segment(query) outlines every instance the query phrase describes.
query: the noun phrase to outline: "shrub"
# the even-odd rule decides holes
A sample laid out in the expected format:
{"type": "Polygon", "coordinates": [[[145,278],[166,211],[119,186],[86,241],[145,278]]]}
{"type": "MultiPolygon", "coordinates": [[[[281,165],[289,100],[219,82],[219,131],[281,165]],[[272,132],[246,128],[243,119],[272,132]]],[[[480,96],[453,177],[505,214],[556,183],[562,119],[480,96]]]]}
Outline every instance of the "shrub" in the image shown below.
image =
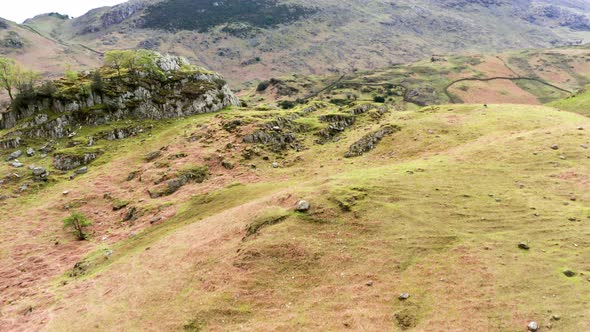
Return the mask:
{"type": "Polygon", "coordinates": [[[280,107],[283,109],[291,109],[295,107],[296,105],[297,104],[293,101],[287,100],[282,100],[277,103],[279,107],[280,107]]]}
{"type": "Polygon", "coordinates": [[[374,102],[379,103],[383,103],[385,102],[385,98],[382,96],[375,96],[373,99],[374,102]]]}
{"type": "Polygon", "coordinates": [[[84,231],[84,229],[93,223],[83,214],[78,212],[74,212],[68,217],[63,220],[63,224],[64,228],[71,229],[80,241],[87,239],[87,235],[84,231]]]}
{"type": "Polygon", "coordinates": [[[269,81],[263,81],[259,83],[256,89],[257,92],[262,92],[266,90],[269,87],[270,83],[269,81]]]}
{"type": "Polygon", "coordinates": [[[100,94],[101,93],[103,92],[105,87],[103,79],[99,71],[97,70],[95,71],[94,71],[92,75],[91,88],[92,91],[100,94]]]}
{"type": "Polygon", "coordinates": [[[39,88],[38,90],[38,94],[45,97],[49,97],[49,98],[53,97],[57,90],[57,89],[54,84],[53,81],[45,81],[39,88]]]}

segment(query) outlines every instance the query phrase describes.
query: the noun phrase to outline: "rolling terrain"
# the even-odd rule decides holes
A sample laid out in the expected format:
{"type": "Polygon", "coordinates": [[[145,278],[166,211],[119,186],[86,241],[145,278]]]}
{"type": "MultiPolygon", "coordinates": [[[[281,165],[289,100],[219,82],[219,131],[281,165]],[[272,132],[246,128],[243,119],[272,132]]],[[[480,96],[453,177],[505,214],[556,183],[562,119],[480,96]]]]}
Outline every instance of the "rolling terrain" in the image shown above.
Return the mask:
{"type": "Polygon", "coordinates": [[[0,110],[0,251],[0,331],[568,331],[590,331],[590,47],[584,43],[590,32],[590,4],[585,1],[426,0],[410,1],[261,0],[245,1],[133,0],[117,6],[98,8],[75,19],[56,13],[40,15],[18,24],[0,19],[0,55],[43,73],[43,82],[29,88],[0,110]]]}
{"type": "MultiPolygon", "coordinates": [[[[126,122],[80,127],[75,136],[51,139],[56,151],[47,156],[20,157],[25,166],[41,165],[51,172],[46,182],[35,182],[26,168],[14,169],[8,164],[1,165],[1,174],[17,174],[2,182],[3,211],[13,211],[0,220],[2,309],[0,323],[6,330],[188,330],[391,330],[443,331],[454,330],[524,330],[531,320],[557,331],[588,330],[588,247],[590,144],[587,104],[573,102],[583,94],[559,102],[559,108],[538,105],[474,104],[415,107],[397,112],[394,105],[359,101],[343,106],[314,99],[286,111],[262,105],[228,108],[223,111],[160,121],[135,119],[131,124],[145,129],[128,138],[97,141],[102,153],[82,172],[56,169],[55,159],[97,133],[119,128],[126,122]],[[60,222],[73,211],[79,211],[92,220],[87,241],[78,241],[60,222]],[[170,185],[181,174],[205,167],[207,176],[163,194],[162,183],[170,185]],[[306,211],[295,210],[303,198],[312,206],[306,211]],[[572,105],[568,112],[561,105],[572,105]]],[[[39,151],[45,141],[28,139],[22,143],[39,151]]],[[[12,128],[1,133],[10,136],[12,128]]]]}
{"type": "Polygon", "coordinates": [[[410,107],[452,103],[494,103],[543,104],[570,96],[590,83],[590,51],[587,46],[519,51],[511,51],[494,55],[465,55],[433,56],[423,61],[366,71],[357,71],[346,75],[310,76],[295,74],[264,81],[259,85],[251,84],[240,92],[242,99],[256,103],[294,102],[314,98],[344,105],[357,101],[371,101],[378,97],[396,105],[400,110],[410,107]]]}

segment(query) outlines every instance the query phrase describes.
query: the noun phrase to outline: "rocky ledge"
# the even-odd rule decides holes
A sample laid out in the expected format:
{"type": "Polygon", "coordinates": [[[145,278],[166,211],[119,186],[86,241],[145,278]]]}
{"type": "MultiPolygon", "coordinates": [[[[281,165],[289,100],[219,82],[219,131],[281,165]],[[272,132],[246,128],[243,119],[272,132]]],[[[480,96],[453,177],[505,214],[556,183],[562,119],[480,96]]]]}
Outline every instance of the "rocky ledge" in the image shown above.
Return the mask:
{"type": "Polygon", "coordinates": [[[174,118],[217,111],[232,105],[239,105],[239,101],[219,74],[191,65],[183,58],[172,56],[163,56],[154,52],[153,63],[149,71],[141,71],[136,68],[128,69],[110,66],[106,66],[93,72],[84,72],[54,81],[48,82],[14,102],[10,111],[0,114],[0,129],[11,129],[9,133],[0,139],[8,148],[14,148],[14,137],[62,138],[72,134],[79,127],[85,125],[95,126],[125,119],[158,119],[174,118]]]}

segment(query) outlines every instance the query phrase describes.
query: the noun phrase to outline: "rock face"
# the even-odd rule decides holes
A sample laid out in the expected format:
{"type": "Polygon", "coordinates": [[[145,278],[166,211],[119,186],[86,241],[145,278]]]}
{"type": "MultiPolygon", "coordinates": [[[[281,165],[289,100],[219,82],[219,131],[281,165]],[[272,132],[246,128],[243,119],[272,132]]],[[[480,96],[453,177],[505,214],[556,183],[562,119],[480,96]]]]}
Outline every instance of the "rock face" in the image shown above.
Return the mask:
{"type": "MultiPolygon", "coordinates": [[[[18,133],[25,137],[61,138],[70,135],[78,125],[99,125],[124,119],[158,119],[174,118],[203,113],[214,112],[231,105],[239,105],[239,101],[222,78],[218,74],[190,66],[186,60],[179,57],[158,55],[155,61],[160,73],[159,75],[149,75],[145,73],[104,78],[100,88],[88,88],[81,84],[69,82],[64,78],[53,83],[59,92],[50,93],[40,90],[35,97],[16,109],[3,114],[0,120],[0,129],[10,129],[18,125],[18,133]],[[22,123],[25,118],[29,119],[22,123]]],[[[82,74],[79,80],[90,85],[93,79],[90,73],[82,74]]]]}
{"type": "Polygon", "coordinates": [[[10,138],[2,139],[0,141],[0,149],[6,150],[7,149],[13,149],[19,147],[21,142],[21,138],[19,137],[8,137],[10,138]]]}

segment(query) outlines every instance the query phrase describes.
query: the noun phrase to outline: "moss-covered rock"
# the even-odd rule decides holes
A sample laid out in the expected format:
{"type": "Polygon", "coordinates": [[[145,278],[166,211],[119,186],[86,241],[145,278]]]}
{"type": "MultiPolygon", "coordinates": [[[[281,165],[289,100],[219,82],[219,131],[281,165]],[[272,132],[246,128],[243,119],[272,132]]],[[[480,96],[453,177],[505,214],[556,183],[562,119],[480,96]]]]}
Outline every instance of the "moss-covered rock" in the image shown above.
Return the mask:
{"type": "Polygon", "coordinates": [[[233,105],[237,106],[241,103],[229,88],[226,82],[217,74],[191,65],[184,59],[179,57],[165,56],[154,53],[154,69],[150,71],[132,70],[114,70],[108,67],[101,68],[92,73],[88,72],[80,73],[75,77],[63,78],[53,82],[51,89],[44,88],[37,91],[29,98],[13,105],[12,110],[4,114],[0,120],[0,129],[9,129],[18,127],[24,137],[42,137],[59,138],[68,136],[78,128],[85,125],[97,126],[125,119],[151,119],[156,120],[180,117],[203,113],[214,112],[233,105]],[[95,82],[97,74],[100,78],[100,89],[95,82]]]}
{"type": "Polygon", "coordinates": [[[55,169],[62,170],[72,170],[77,168],[81,166],[88,165],[102,154],[103,150],[96,148],[73,148],[69,149],[65,149],[55,153],[53,157],[53,165],[55,169]]]}

